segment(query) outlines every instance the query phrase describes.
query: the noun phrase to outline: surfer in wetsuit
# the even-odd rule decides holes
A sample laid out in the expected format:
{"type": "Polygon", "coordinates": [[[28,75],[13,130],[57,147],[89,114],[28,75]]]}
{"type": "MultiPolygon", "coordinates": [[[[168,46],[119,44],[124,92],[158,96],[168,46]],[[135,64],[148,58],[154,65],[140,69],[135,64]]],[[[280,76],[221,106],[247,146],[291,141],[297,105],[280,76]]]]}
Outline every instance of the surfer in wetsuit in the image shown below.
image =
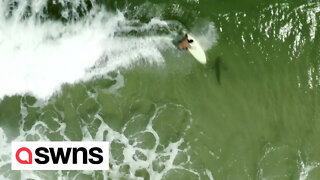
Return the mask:
{"type": "Polygon", "coordinates": [[[185,49],[186,50],[190,48],[191,48],[190,43],[194,42],[193,41],[191,38],[189,41],[188,36],[189,35],[185,34],[185,37],[179,42],[178,47],[180,50],[184,50],[185,49]]]}

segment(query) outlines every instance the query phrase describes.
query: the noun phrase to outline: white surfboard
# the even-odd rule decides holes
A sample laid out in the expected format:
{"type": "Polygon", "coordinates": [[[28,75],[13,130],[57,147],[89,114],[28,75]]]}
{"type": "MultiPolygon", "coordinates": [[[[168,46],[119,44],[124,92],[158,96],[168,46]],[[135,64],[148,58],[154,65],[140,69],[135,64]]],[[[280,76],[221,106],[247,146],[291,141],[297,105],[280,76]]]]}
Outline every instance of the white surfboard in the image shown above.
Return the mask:
{"type": "Polygon", "coordinates": [[[192,44],[191,42],[190,45],[192,47],[187,50],[193,55],[196,60],[203,64],[206,64],[206,56],[204,51],[196,39],[189,33],[187,33],[188,37],[188,40],[193,40],[192,44]]]}

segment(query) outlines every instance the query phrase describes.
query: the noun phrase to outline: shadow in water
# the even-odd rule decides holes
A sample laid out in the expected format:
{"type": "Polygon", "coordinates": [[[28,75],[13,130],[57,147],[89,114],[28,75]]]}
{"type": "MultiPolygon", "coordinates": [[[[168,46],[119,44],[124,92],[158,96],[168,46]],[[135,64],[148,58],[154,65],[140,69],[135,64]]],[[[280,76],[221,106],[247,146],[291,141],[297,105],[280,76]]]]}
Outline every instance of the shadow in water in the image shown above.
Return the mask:
{"type": "Polygon", "coordinates": [[[218,84],[222,85],[221,84],[221,73],[222,69],[225,70],[227,70],[227,68],[220,56],[218,56],[215,60],[215,61],[210,64],[210,69],[212,69],[215,73],[217,80],[218,84]]]}

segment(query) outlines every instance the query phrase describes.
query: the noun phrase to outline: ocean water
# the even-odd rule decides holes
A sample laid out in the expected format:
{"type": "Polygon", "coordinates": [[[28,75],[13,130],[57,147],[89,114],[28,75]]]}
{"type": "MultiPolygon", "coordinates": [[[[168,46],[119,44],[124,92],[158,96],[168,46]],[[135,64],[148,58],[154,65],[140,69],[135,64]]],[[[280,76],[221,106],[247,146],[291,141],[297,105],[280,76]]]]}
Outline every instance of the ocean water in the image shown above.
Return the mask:
{"type": "Polygon", "coordinates": [[[75,179],[149,179],[153,180],[234,179],[249,179],[277,180],[288,179],[311,180],[320,178],[320,90],[320,51],[319,42],[320,2],[311,0],[245,1],[191,0],[144,1],[86,0],[0,0],[0,180],[29,179],[75,179]],[[110,155],[110,171],[12,171],[10,159],[10,141],[46,141],[107,141],[111,142],[110,155]],[[208,63],[202,66],[187,52],[180,51],[175,47],[183,35],[183,30],[191,31],[206,51],[208,63]]]}

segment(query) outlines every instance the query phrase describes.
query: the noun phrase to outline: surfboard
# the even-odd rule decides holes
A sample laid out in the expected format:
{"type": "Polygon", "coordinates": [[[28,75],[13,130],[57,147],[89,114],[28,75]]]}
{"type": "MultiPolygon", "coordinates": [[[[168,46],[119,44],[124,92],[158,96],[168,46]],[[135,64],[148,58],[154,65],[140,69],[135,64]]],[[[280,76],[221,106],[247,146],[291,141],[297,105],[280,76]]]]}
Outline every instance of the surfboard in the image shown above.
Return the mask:
{"type": "Polygon", "coordinates": [[[193,56],[196,60],[203,64],[206,64],[206,56],[204,51],[201,46],[195,38],[189,33],[187,33],[188,37],[189,40],[193,40],[192,44],[191,42],[190,45],[192,47],[187,50],[193,55],[193,56]]]}

